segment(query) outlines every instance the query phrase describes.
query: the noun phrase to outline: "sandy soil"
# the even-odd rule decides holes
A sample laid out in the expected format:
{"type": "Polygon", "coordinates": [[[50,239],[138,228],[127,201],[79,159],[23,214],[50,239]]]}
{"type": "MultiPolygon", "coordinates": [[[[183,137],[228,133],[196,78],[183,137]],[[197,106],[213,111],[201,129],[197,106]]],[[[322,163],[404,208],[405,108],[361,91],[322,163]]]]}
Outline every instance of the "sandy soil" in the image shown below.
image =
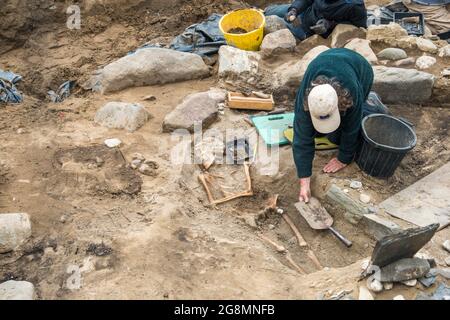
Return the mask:
{"type": "MultiPolygon", "coordinates": [[[[240,5],[236,2],[185,1],[179,14],[190,18],[168,19],[170,10],[160,8],[141,16],[142,5],[125,10],[126,15],[118,15],[106,9],[96,16],[96,8],[81,31],[70,31],[60,24],[50,22],[29,33],[23,45],[0,55],[0,68],[13,70],[25,77],[21,88],[25,93],[25,103],[0,107],[0,212],[28,212],[33,224],[33,237],[20,251],[0,256],[0,281],[11,279],[29,280],[36,285],[39,298],[46,299],[193,299],[204,298],[299,299],[329,297],[341,290],[353,290],[352,295],[356,298],[361,259],[368,257],[375,242],[358,228],[346,223],[340,214],[333,212],[336,226],[355,243],[348,250],[328,233],[312,231],[292,208],[298,192],[290,146],[280,148],[280,170],[272,175],[268,164],[256,163],[251,169],[255,195],[213,207],[209,206],[203,189],[196,178],[200,168],[193,165],[175,166],[170,161],[171,150],[177,142],[161,130],[163,118],[189,93],[203,91],[218,85],[216,78],[152,87],[132,88],[105,97],[78,89],[63,104],[51,104],[44,99],[48,88],[56,88],[65,80],[77,80],[80,85],[96,69],[148,41],[161,42],[168,41],[183,28],[215,11],[222,12],[240,5]],[[92,121],[97,109],[109,101],[140,102],[154,117],[143,127],[134,133],[97,127],[92,121]],[[279,203],[291,217],[326,269],[318,272],[303,250],[298,248],[294,235],[281,217],[274,215],[262,218],[258,215],[271,195],[280,194],[279,203]],[[158,163],[157,175],[153,177],[141,175],[126,166],[135,151],[158,163]],[[301,276],[284,257],[259,237],[259,232],[288,248],[293,260],[310,274],[301,276]],[[123,141],[120,151],[104,148],[103,140],[115,137],[123,141]],[[141,101],[147,95],[155,95],[156,101],[141,101]],[[248,225],[256,218],[257,228],[248,225]]],[[[359,179],[376,204],[450,161],[449,132],[450,109],[422,106],[395,106],[391,110],[415,123],[419,144],[405,159],[393,178],[387,181],[374,179],[362,174],[355,164],[341,173],[330,176],[319,173],[314,175],[313,192],[319,199],[332,183],[348,187],[349,180],[359,179]]],[[[212,127],[252,129],[242,119],[243,113],[227,110],[212,127]]],[[[438,245],[449,236],[449,230],[443,230],[426,249],[442,265],[444,256],[438,245]]],[[[388,299],[400,293],[412,299],[418,291],[399,285],[394,290],[380,294],[377,298],[388,299]]],[[[316,173],[334,153],[325,152],[317,155],[314,165],[316,173]]],[[[216,166],[217,174],[230,173],[234,168],[216,166]]]]}

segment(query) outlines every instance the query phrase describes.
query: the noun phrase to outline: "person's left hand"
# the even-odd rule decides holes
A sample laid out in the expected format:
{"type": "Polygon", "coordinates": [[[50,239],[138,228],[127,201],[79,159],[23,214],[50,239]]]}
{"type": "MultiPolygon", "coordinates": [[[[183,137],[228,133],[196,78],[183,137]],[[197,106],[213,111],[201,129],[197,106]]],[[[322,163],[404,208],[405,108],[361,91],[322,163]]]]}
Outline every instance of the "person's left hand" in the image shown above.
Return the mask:
{"type": "Polygon", "coordinates": [[[328,164],[324,167],[323,172],[328,173],[335,173],[341,170],[347,166],[348,165],[341,162],[336,158],[334,158],[330,160],[328,164]]]}

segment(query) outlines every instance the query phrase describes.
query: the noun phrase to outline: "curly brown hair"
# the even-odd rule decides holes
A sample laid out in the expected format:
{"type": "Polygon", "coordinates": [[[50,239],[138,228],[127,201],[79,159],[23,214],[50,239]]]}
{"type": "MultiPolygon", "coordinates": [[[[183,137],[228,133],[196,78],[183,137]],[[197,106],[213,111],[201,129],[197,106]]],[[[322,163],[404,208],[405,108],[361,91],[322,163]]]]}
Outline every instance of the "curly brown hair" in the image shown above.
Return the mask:
{"type": "Polygon", "coordinates": [[[315,80],[311,82],[311,84],[305,93],[303,102],[305,111],[308,111],[308,98],[309,94],[314,87],[319,85],[328,84],[332,86],[335,90],[338,96],[338,108],[340,111],[344,111],[353,106],[353,99],[349,91],[341,85],[341,83],[335,78],[329,78],[325,76],[318,76],[315,80]]]}

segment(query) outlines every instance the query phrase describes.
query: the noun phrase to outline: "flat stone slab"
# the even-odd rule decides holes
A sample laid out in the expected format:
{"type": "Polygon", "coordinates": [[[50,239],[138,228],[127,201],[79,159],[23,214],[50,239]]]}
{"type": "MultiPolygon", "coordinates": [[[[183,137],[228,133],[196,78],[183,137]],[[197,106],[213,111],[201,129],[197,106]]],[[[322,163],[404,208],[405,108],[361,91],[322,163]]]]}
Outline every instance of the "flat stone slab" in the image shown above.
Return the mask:
{"type": "Polygon", "coordinates": [[[432,74],[412,69],[397,68],[381,66],[373,66],[374,76],[373,90],[379,94],[383,102],[386,103],[398,104],[411,103],[417,104],[425,102],[430,99],[435,78],[432,74]]]}
{"type": "Polygon", "coordinates": [[[145,109],[142,105],[133,103],[115,102],[109,102],[97,111],[97,112],[93,121],[97,123],[108,128],[125,129],[131,132],[133,132],[142,126],[147,122],[150,117],[150,115],[145,109]]]}
{"type": "Polygon", "coordinates": [[[431,224],[436,223],[440,224],[439,230],[450,224],[450,162],[443,166],[434,172],[393,196],[382,202],[380,206],[389,214],[418,226],[424,227],[431,224]]]}
{"type": "Polygon", "coordinates": [[[35,296],[35,291],[34,286],[32,283],[25,281],[18,281],[10,280],[0,284],[0,300],[34,300],[35,296]]]}
{"type": "Polygon", "coordinates": [[[171,132],[178,129],[185,129],[192,133],[194,130],[194,126],[201,124],[202,128],[204,129],[211,125],[218,117],[218,104],[225,101],[226,97],[226,91],[222,90],[215,89],[205,92],[195,93],[187,96],[176,108],[165,117],[163,124],[163,132],[171,132]]]}
{"type": "Polygon", "coordinates": [[[104,67],[91,81],[92,90],[103,93],[107,93],[121,90],[132,87],[171,83],[176,82],[201,78],[209,76],[209,69],[200,56],[195,54],[180,52],[174,50],[159,48],[147,48],[139,50],[132,54],[119,59],[104,67]]]}

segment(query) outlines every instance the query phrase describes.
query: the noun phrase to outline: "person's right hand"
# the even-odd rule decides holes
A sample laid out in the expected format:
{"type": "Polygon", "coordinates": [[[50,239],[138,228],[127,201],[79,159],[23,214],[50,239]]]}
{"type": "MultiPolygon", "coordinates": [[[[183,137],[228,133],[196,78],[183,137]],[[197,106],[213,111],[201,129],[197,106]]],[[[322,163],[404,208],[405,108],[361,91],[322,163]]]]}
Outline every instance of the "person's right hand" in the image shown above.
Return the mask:
{"type": "Polygon", "coordinates": [[[296,21],[297,15],[297,10],[293,8],[287,12],[285,16],[285,21],[289,23],[292,23],[295,19],[296,21]]]}
{"type": "Polygon", "coordinates": [[[299,201],[302,202],[308,203],[311,197],[310,182],[310,178],[301,178],[300,181],[300,186],[299,201]]]}

